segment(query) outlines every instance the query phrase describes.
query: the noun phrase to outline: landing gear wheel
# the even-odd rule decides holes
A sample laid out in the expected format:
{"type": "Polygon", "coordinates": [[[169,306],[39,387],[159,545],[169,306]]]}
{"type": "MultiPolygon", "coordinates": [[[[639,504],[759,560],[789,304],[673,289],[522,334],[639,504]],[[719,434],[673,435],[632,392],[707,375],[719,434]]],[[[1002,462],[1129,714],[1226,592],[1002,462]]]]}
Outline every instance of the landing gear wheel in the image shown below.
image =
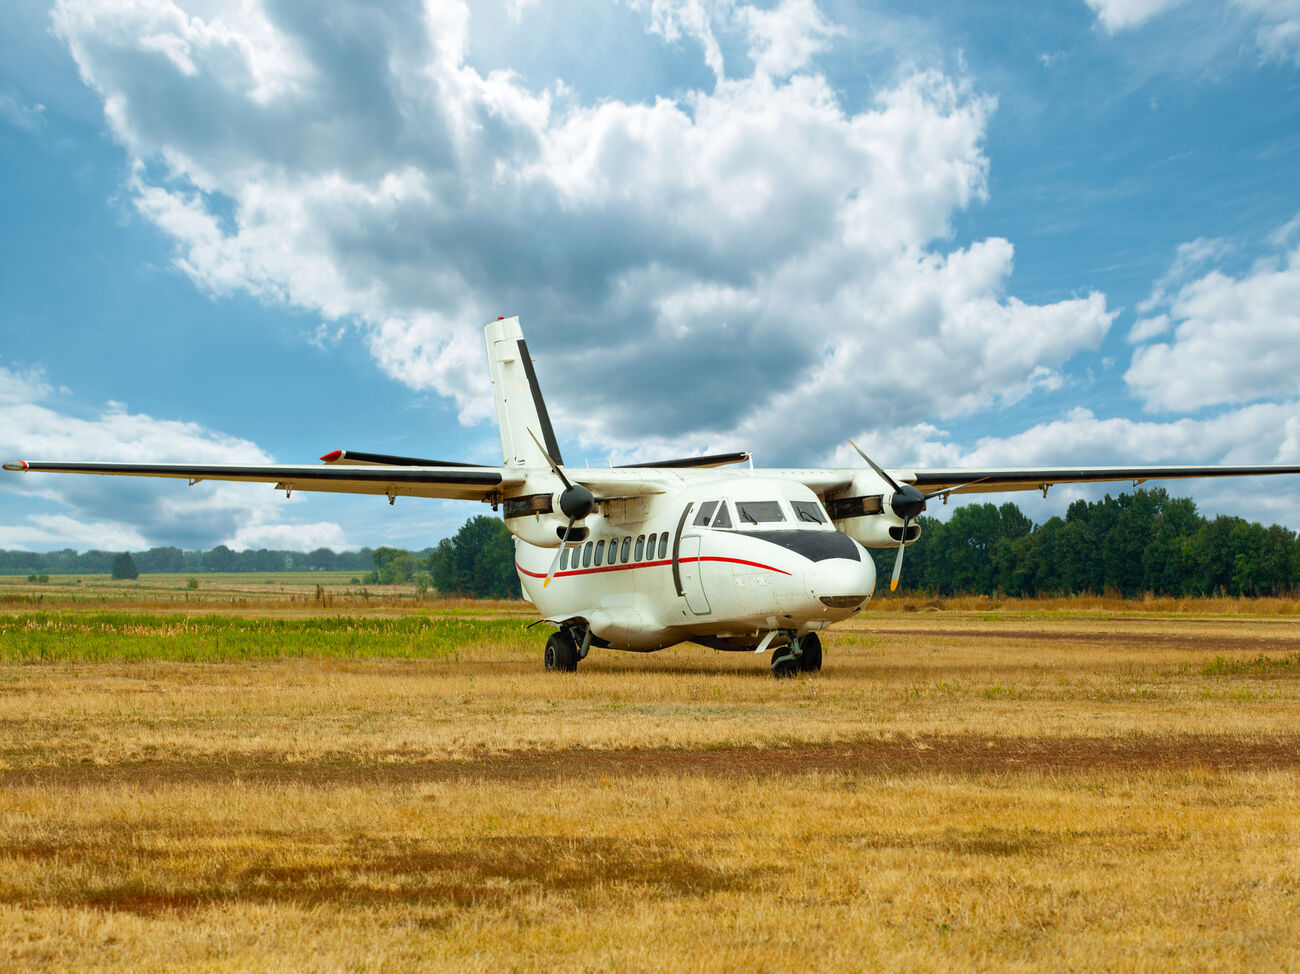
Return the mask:
{"type": "Polygon", "coordinates": [[[546,671],[567,672],[574,672],[577,667],[577,648],[571,632],[567,629],[562,629],[551,635],[547,641],[544,653],[544,662],[546,671]]]}
{"type": "Polygon", "coordinates": [[[822,664],[822,648],[818,634],[810,633],[800,637],[799,644],[802,652],[797,660],[799,671],[807,673],[819,672],[822,664]]]}
{"type": "Polygon", "coordinates": [[[799,660],[796,654],[795,642],[791,644],[774,650],[770,668],[773,676],[778,679],[792,678],[800,672],[799,660]]]}

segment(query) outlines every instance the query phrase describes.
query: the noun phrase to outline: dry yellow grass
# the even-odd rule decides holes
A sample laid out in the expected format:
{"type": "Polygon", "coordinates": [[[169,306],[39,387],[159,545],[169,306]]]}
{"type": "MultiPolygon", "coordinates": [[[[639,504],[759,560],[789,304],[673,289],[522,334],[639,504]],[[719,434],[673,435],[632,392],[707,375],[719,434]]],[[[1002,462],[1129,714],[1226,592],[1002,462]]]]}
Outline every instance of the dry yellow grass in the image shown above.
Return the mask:
{"type": "Polygon", "coordinates": [[[416,970],[1152,969],[1300,969],[1300,618],[1281,605],[1263,614],[1204,604],[1185,617],[1164,606],[944,605],[910,613],[884,608],[826,638],[826,669],[816,678],[774,682],[761,659],[685,647],[647,657],[598,653],[573,677],[540,673],[540,638],[466,647],[459,661],[291,659],[236,663],[13,663],[0,666],[0,969],[416,970]]]}

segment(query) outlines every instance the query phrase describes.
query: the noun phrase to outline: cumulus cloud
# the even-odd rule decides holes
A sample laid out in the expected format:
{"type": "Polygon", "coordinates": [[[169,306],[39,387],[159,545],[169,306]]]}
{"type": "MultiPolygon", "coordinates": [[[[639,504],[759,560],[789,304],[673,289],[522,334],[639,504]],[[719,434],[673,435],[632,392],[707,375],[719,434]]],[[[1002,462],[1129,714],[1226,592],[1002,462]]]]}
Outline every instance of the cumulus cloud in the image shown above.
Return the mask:
{"type": "MultiPolygon", "coordinates": [[[[1300,362],[1300,244],[1265,257],[1239,277],[1214,268],[1197,277],[1190,277],[1189,269],[1223,248],[1206,248],[1200,241],[1180,247],[1173,270],[1160,281],[1144,308],[1165,307],[1165,314],[1138,322],[1130,338],[1143,342],[1173,330],[1168,340],[1139,346],[1124,379],[1149,410],[1189,411],[1216,404],[1249,402],[1265,398],[1295,395],[1300,362]],[[1194,263],[1184,259],[1192,252],[1200,255],[1194,263]]],[[[1272,238],[1283,243],[1290,234],[1283,232],[1272,238]]]]}
{"type": "MultiPolygon", "coordinates": [[[[4,473],[0,481],[0,490],[55,502],[71,513],[29,515],[23,523],[0,524],[0,546],[39,548],[66,546],[137,550],[161,543],[206,548],[221,542],[236,547],[261,546],[260,539],[273,537],[284,541],[283,547],[308,549],[324,544],[346,546],[340,527],[331,523],[295,524],[285,515],[298,498],[288,500],[261,486],[203,483],[188,488],[183,481],[158,482],[112,477],[4,473]]],[[[113,402],[89,418],[70,412],[39,370],[21,371],[0,366],[0,455],[6,459],[154,461],[209,463],[267,463],[272,459],[254,443],[188,422],[156,419],[113,402]]]]}
{"type": "Polygon", "coordinates": [[[845,426],[907,422],[1012,402],[1054,386],[1071,355],[1098,345],[1113,318],[1100,293],[1034,306],[1004,293],[1013,263],[1013,245],[1000,238],[947,247],[954,214],[985,198],[988,164],[982,141],[994,103],[960,78],[916,70],[851,112],[815,65],[839,31],[812,0],[787,0],[767,10],[734,1],[638,0],[651,44],[697,42],[715,85],[643,102],[579,98],[561,82],[533,89],[508,71],[481,71],[467,60],[470,14],[465,3],[370,5],[339,0],[325,7],[216,0],[191,13],[166,0],[58,0],[53,19],[131,161],[131,192],[139,210],[177,242],[176,266],[213,293],[245,292],[314,311],[330,323],[362,329],[377,364],[396,380],[454,398],[466,424],[492,415],[478,325],[500,314],[521,313],[558,426],[594,449],[634,437],[685,448],[738,442],[798,461],[825,451],[845,426]],[[724,34],[747,42],[752,71],[729,77],[718,38],[724,34]]]}

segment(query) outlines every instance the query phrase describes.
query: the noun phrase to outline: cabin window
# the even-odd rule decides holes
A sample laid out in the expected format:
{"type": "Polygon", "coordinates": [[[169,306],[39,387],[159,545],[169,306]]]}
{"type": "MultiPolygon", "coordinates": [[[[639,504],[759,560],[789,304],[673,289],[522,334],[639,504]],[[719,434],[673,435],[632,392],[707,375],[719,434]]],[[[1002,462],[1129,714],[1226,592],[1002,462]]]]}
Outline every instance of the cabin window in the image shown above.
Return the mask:
{"type": "Polygon", "coordinates": [[[596,542],[594,554],[594,565],[599,566],[602,564],[603,554],[605,546],[605,540],[596,542]]]}
{"type": "Polygon", "coordinates": [[[645,556],[647,560],[653,560],[655,557],[655,549],[656,541],[658,536],[656,532],[649,536],[645,556]]]}
{"type": "Polygon", "coordinates": [[[559,566],[559,570],[563,570],[567,568],[569,549],[565,548],[562,548],[560,556],[559,566]]]}
{"type": "Polygon", "coordinates": [[[620,561],[626,564],[629,560],[631,552],[632,539],[630,536],[623,539],[620,561]]]}
{"type": "Polygon", "coordinates": [[[591,566],[593,545],[592,542],[587,542],[584,547],[583,552],[583,564],[585,568],[591,566]]]}
{"type": "Polygon", "coordinates": [[[793,501],[792,505],[796,518],[802,522],[821,524],[826,523],[821,505],[814,501],[793,501]]]}
{"type": "Polygon", "coordinates": [[[697,516],[692,523],[695,526],[706,526],[713,514],[718,502],[716,501],[710,501],[702,504],[699,509],[697,516]]]}
{"type": "Polygon", "coordinates": [[[660,537],[659,544],[658,557],[661,561],[667,557],[667,553],[669,536],[669,532],[664,532],[660,537]]]}
{"type": "Polygon", "coordinates": [[[724,501],[719,503],[718,512],[716,517],[713,522],[712,527],[717,528],[732,528],[733,526],[727,503],[724,501]]]}
{"type": "Polygon", "coordinates": [[[640,535],[636,538],[633,560],[634,561],[638,562],[642,560],[645,546],[645,535],[640,535]]]}

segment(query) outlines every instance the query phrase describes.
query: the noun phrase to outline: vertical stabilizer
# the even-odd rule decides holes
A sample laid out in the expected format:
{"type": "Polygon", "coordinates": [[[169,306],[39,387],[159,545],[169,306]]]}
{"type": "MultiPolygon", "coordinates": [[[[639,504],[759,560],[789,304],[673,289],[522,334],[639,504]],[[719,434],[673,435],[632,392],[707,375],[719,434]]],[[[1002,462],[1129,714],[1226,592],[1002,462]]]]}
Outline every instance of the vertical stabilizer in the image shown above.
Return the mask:
{"type": "Polygon", "coordinates": [[[529,432],[536,436],[557,464],[563,463],[517,316],[495,320],[485,326],[485,336],[493,393],[497,411],[504,465],[509,466],[544,467],[548,465],[529,432]]]}

